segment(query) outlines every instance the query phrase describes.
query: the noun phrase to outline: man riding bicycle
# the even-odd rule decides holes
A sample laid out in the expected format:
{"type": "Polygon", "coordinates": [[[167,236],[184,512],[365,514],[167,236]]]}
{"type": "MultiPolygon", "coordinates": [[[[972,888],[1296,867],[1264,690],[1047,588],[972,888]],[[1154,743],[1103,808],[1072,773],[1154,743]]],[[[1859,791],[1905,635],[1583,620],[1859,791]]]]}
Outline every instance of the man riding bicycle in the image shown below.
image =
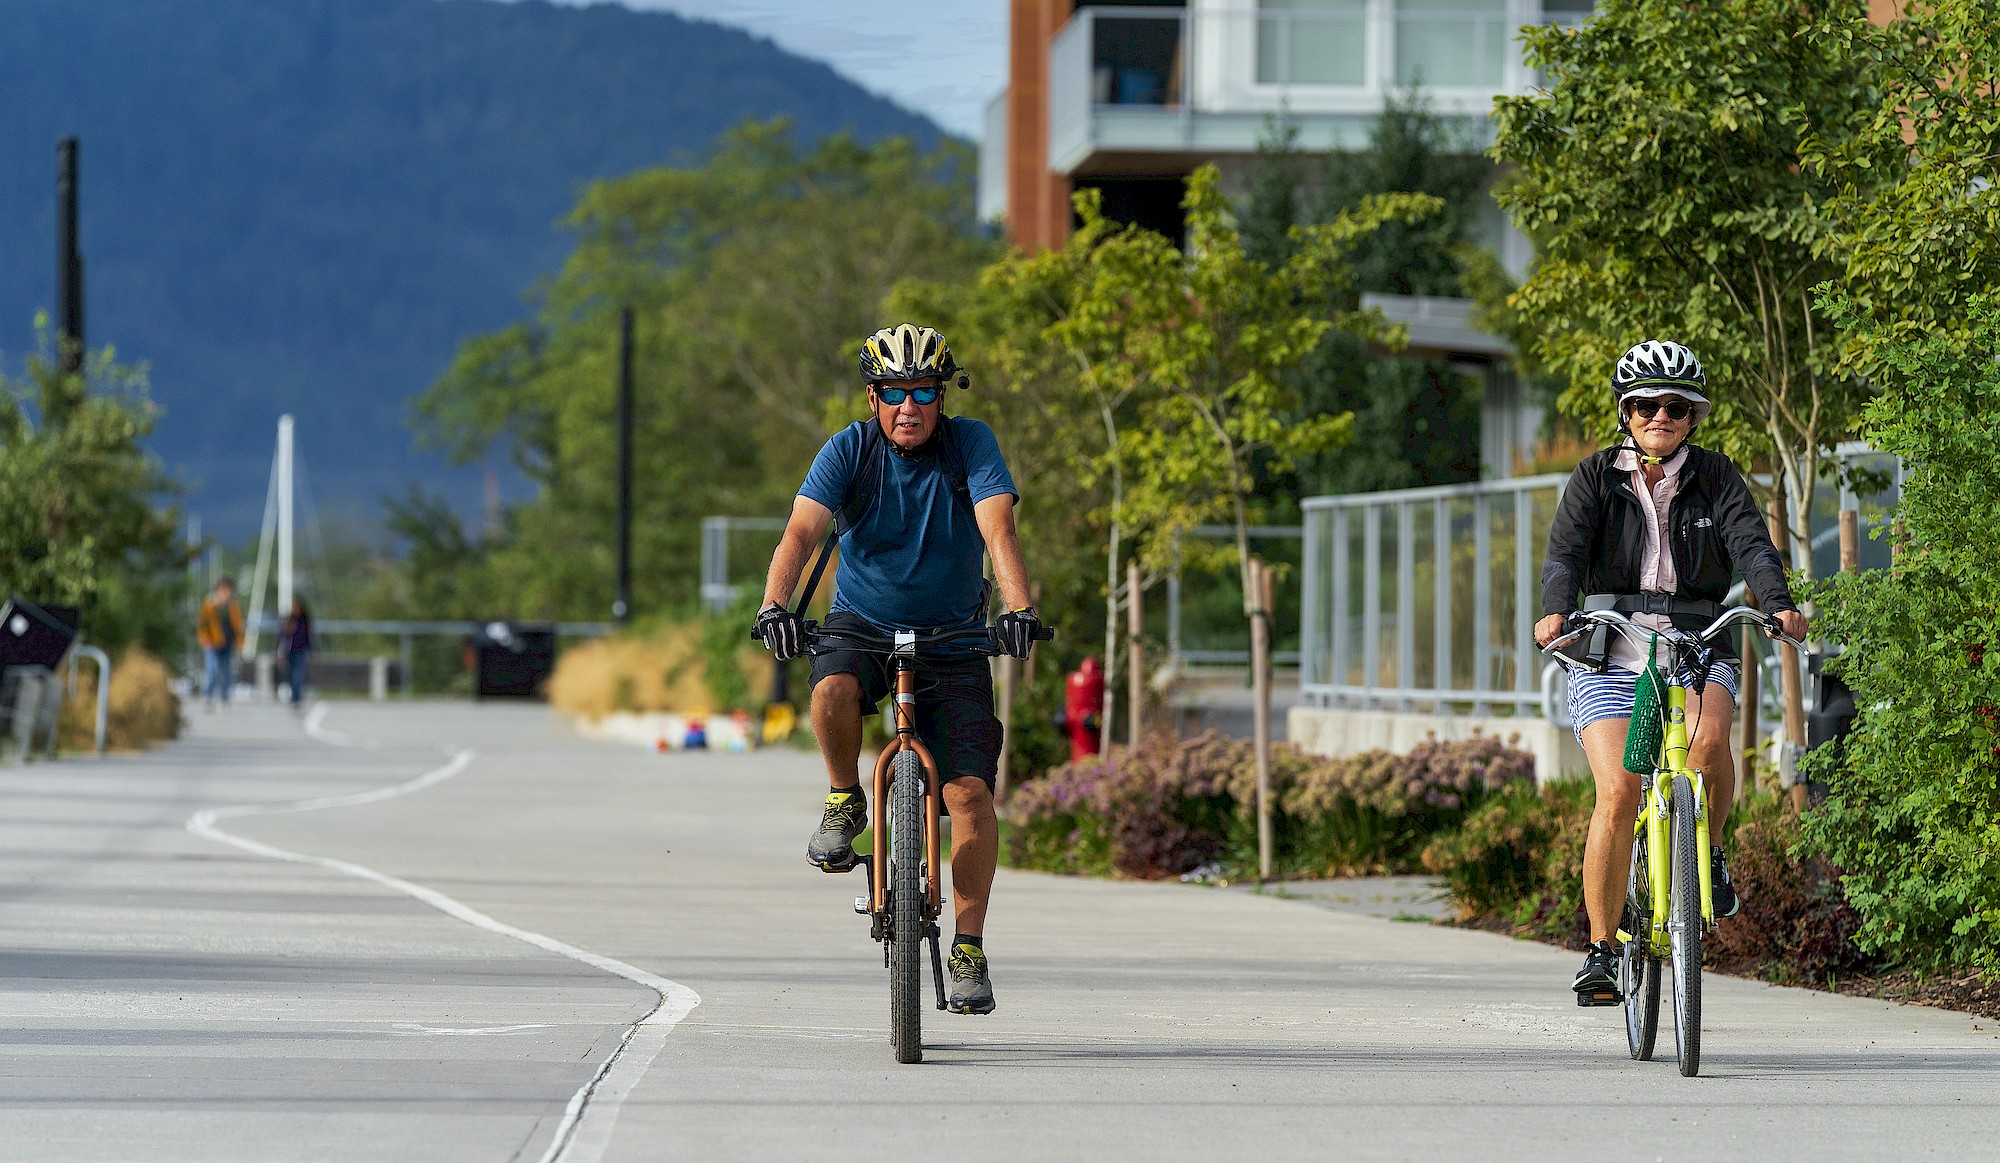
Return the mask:
{"type": "MultiPolygon", "coordinates": [[[[839,513],[840,564],[835,597],[824,628],[879,632],[983,626],[987,599],[981,555],[989,556],[1005,608],[994,629],[1001,649],[1025,658],[1041,624],[1033,607],[1013,509],[1018,495],[992,430],[980,420],[942,415],[942,397],[949,383],[969,384],[943,337],[934,330],[907,323],[874,333],[862,346],[859,364],[874,415],[833,435],[814,458],[773,559],[757,624],[762,639],[781,662],[803,652],[802,616],[786,608],[808,558],[839,513]]],[[[986,658],[969,652],[961,659],[929,659],[917,733],[940,763],[943,800],[952,822],[951,863],[956,926],[949,959],[952,1011],[987,1014],[995,1008],[982,933],[999,850],[993,793],[1001,736],[986,658]]],[[[868,819],[857,770],[864,722],[891,689],[883,660],[864,651],[832,650],[814,655],[810,672],[812,725],[832,783],[818,829],[807,845],[808,860],[828,872],[848,871],[856,862],[853,844],[868,819]]]]}
{"type": "MultiPolygon", "coordinates": [[[[1803,640],[1808,624],[1789,592],[1782,560],[1741,474],[1725,456],[1687,443],[1711,409],[1703,368],[1690,350],[1678,343],[1646,340],[1620,358],[1612,379],[1625,441],[1584,459],[1571,478],[1552,526],[1542,576],[1542,617],[1534,631],[1543,647],[1563,634],[1565,619],[1579,609],[1615,610],[1652,629],[1699,629],[1716,617],[1737,573],[1786,635],[1803,640]]],[[[1641,778],[1623,766],[1638,677],[1647,666],[1641,650],[1616,634],[1598,633],[1583,650],[1595,655],[1568,667],[1569,712],[1595,778],[1596,798],[1585,849],[1583,876],[1591,946],[1572,986],[1580,994],[1617,989],[1620,951],[1614,940],[1622,915],[1641,778]]],[[[1741,665],[1726,641],[1705,676],[1684,676],[1692,693],[1690,765],[1703,774],[1711,835],[1718,838],[1734,794],[1735,766],[1729,739],[1741,665]]],[[[1715,917],[1733,916],[1740,906],[1719,844],[1710,851],[1715,917]]],[[[1656,664],[1671,666],[1671,654],[1662,642],[1656,664]]]]}

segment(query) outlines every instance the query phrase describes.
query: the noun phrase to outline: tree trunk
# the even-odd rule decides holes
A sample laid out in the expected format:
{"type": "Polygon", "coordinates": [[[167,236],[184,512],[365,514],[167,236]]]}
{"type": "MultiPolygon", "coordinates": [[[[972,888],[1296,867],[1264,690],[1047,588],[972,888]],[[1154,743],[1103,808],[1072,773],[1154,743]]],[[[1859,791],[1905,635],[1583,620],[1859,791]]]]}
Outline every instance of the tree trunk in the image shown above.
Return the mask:
{"type": "Polygon", "coordinates": [[[1252,654],[1254,744],[1257,776],[1256,801],[1258,824],[1259,881],[1269,879],[1273,873],[1273,846],[1270,777],[1270,686],[1271,678],[1269,606],[1272,588],[1270,575],[1262,560],[1253,558],[1250,562],[1252,654]]]}
{"type": "Polygon", "coordinates": [[[1129,747],[1137,748],[1141,742],[1143,722],[1143,635],[1142,570],[1136,557],[1127,564],[1127,606],[1128,664],[1127,668],[1128,718],[1127,734],[1129,747]]]}
{"type": "MultiPolygon", "coordinates": [[[[1790,779],[1790,797],[1794,810],[1804,810],[1807,789],[1796,778],[1796,756],[1803,751],[1805,740],[1805,723],[1801,666],[1801,659],[1795,648],[1779,643],[1785,732],[1791,761],[1781,767],[1781,779],[1790,779]]],[[[1782,555],[1787,550],[1790,540],[1790,525],[1781,506],[1774,510],[1770,519],[1773,539],[1782,555]]]]}
{"type": "Polygon", "coordinates": [[[1111,697],[1117,670],[1118,569],[1121,553],[1122,468],[1117,457],[1115,420],[1109,405],[1101,405],[1101,412],[1112,457],[1113,502],[1107,561],[1106,617],[1103,672],[1105,695],[1100,711],[1100,753],[1108,753],[1113,740],[1115,703],[1111,697]]]}

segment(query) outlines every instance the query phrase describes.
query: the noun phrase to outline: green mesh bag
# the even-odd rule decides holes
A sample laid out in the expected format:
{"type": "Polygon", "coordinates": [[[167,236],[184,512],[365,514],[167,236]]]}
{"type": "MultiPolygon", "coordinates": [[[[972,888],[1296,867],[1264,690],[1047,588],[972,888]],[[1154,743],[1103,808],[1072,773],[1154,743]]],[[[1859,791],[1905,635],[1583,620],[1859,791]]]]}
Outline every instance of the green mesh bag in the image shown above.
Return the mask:
{"type": "Polygon", "coordinates": [[[1643,774],[1654,770],[1663,738],[1662,708],[1665,685],[1656,667],[1658,637],[1656,633],[1649,644],[1647,664],[1636,683],[1634,704],[1623,762],[1628,771],[1643,774]]]}

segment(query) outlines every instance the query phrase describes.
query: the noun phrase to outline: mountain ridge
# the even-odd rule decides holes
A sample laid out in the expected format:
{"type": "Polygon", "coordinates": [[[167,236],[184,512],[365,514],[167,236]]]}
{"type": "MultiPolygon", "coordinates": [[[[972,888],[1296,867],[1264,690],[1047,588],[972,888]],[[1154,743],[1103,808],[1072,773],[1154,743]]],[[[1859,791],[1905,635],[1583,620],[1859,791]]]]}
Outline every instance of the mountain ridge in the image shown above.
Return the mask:
{"type": "Polygon", "coordinates": [[[368,502],[417,478],[471,508],[478,476],[412,450],[405,403],[445,368],[459,340],[526,316],[521,296],[567,254],[571,240],[555,226],[584,182],[695,155],[718,134],[747,117],[789,116],[803,137],[849,129],[867,139],[903,132],[933,142],[937,126],[813,62],[740,29],[607,3],[577,8],[530,0],[216,0],[171,5],[145,0],[10,0],[0,8],[0,352],[12,367],[33,344],[32,315],[53,302],[54,148],[59,136],[79,134],[89,342],[149,363],[163,418],[151,444],[192,485],[187,507],[232,540],[255,531],[277,415],[292,411],[321,499],[368,502]]]}

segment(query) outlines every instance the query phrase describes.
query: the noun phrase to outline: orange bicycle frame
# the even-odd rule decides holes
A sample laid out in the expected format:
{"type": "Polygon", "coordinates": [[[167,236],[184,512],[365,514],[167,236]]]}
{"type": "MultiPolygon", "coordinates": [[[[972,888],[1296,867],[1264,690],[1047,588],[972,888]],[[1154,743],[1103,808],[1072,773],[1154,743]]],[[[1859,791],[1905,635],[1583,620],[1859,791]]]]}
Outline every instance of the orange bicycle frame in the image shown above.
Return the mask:
{"type": "Polygon", "coordinates": [[[905,659],[898,658],[894,698],[895,736],[879,755],[873,777],[874,802],[877,818],[872,840],[871,912],[878,916],[887,916],[888,831],[885,826],[892,764],[897,755],[909,749],[917,753],[926,781],[926,804],[927,910],[932,919],[941,914],[941,831],[942,803],[938,769],[931,753],[918,736],[915,727],[915,675],[905,659]]]}

